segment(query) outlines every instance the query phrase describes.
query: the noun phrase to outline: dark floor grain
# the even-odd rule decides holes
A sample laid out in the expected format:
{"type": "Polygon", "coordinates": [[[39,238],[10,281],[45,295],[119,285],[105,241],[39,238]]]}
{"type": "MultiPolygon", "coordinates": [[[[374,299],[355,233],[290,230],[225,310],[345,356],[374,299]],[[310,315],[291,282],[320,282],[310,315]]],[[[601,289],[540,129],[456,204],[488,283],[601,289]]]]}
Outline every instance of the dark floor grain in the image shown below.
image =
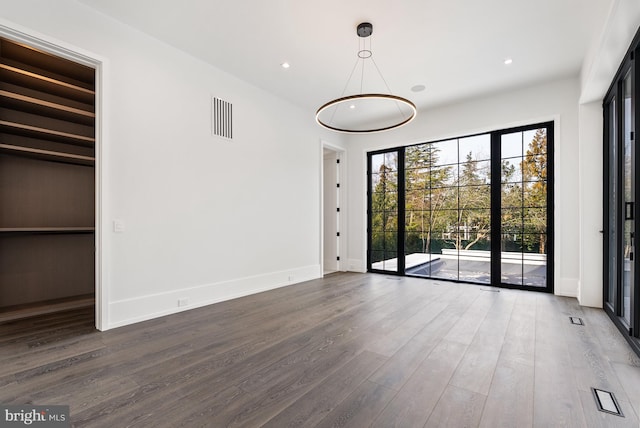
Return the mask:
{"type": "Polygon", "coordinates": [[[640,407],[640,361],[601,310],[580,307],[574,299],[514,290],[489,293],[477,286],[381,275],[344,273],[104,332],[94,330],[92,309],[81,309],[0,323],[0,404],[69,404],[74,427],[312,427],[317,426],[384,427],[463,426],[476,427],[637,426],[640,407]],[[590,386],[612,390],[620,400],[625,419],[598,412],[590,394],[590,386]],[[581,316],[585,321],[583,328],[568,324],[568,316],[581,316]]]}

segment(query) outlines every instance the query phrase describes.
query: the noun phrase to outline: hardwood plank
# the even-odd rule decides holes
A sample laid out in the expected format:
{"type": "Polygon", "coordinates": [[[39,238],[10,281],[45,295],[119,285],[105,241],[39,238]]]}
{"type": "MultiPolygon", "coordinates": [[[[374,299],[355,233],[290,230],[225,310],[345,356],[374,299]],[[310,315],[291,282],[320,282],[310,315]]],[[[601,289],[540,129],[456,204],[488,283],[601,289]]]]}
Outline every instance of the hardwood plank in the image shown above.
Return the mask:
{"type": "Polygon", "coordinates": [[[554,296],[539,296],[537,302],[535,358],[534,426],[551,426],[584,427],[586,423],[575,375],[565,337],[562,331],[561,323],[567,323],[569,319],[557,313],[553,303],[554,296]]]}
{"type": "Polygon", "coordinates": [[[491,383],[514,305],[515,295],[508,291],[504,291],[499,297],[494,293],[488,293],[497,300],[491,306],[492,310],[485,316],[484,320],[480,325],[474,338],[451,380],[450,384],[484,395],[488,394],[491,383]]]}
{"type": "MultiPolygon", "coordinates": [[[[295,361],[302,361],[322,346],[326,334],[338,334],[349,333],[343,338],[337,340],[332,352],[323,358],[310,358],[325,370],[315,369],[316,376],[306,375],[315,382],[321,381],[323,376],[330,374],[329,369],[338,368],[336,362],[362,348],[368,339],[363,336],[361,345],[354,347],[350,343],[337,347],[345,340],[358,332],[358,322],[364,327],[382,318],[395,308],[384,309],[385,304],[392,298],[388,297],[380,302],[375,299],[371,302],[371,308],[379,308],[372,312],[368,306],[361,310],[368,316],[360,316],[357,311],[346,311],[340,316],[346,319],[355,319],[357,323],[341,323],[330,320],[298,335],[291,336],[283,342],[265,340],[263,335],[251,334],[255,342],[250,342],[240,348],[236,347],[220,354],[208,349],[204,352],[192,352],[170,360],[169,364],[158,361],[155,365],[145,367],[142,372],[137,372],[134,377],[142,386],[141,390],[128,395],[118,397],[93,409],[94,413],[109,413],[113,412],[134,414],[142,409],[146,391],[153,391],[164,398],[163,404],[179,399],[190,391],[189,385],[196,379],[206,383],[211,389],[221,389],[244,382],[244,387],[261,384],[262,376],[269,376],[265,368],[288,355],[295,361]],[[185,366],[182,362],[193,357],[193,363],[185,366]],[[253,376],[259,381],[253,383],[246,381],[253,376]],[[152,383],[144,384],[146,379],[153,379],[152,383]],[[134,401],[128,404],[129,399],[134,401]],[[255,348],[257,342],[260,346],[255,348]]],[[[272,401],[269,396],[256,398],[247,394],[242,395],[243,400],[237,400],[227,408],[227,413],[219,415],[216,423],[223,425],[233,424],[237,421],[245,422],[259,418],[270,418],[297,398],[297,394],[303,394],[314,384],[308,382],[299,384],[291,381],[296,376],[305,376],[304,372],[297,371],[285,379],[277,379],[277,385],[269,385],[279,391],[272,401]],[[284,385],[294,385],[290,387],[277,389],[284,385]]],[[[289,324],[294,320],[288,318],[289,324]]],[[[280,319],[280,327],[284,324],[280,319]]]]}
{"type": "Polygon", "coordinates": [[[475,336],[477,331],[485,317],[498,297],[495,293],[479,291],[479,287],[472,291],[477,294],[477,298],[462,316],[456,324],[448,333],[445,337],[446,340],[457,341],[464,344],[471,344],[475,336]]]}
{"type": "Polygon", "coordinates": [[[354,427],[362,427],[369,426],[374,419],[391,399],[396,391],[384,387],[370,381],[365,381],[336,408],[329,413],[316,427],[332,427],[332,428],[349,426],[354,427]]]}
{"type": "Polygon", "coordinates": [[[640,369],[629,355],[630,349],[601,310],[579,307],[573,299],[515,290],[487,293],[472,285],[439,283],[415,278],[391,279],[383,275],[340,274],[103,332],[95,331],[92,308],[5,322],[0,325],[0,402],[11,404],[27,403],[70,404],[74,426],[329,426],[605,426],[585,390],[590,381],[613,387],[628,417],[611,422],[623,426],[638,422],[640,369]],[[567,322],[569,313],[583,315],[587,328],[576,330],[567,322]],[[456,385],[487,392],[482,394],[456,385]],[[386,355],[374,353],[370,349],[382,350],[386,355]]]}
{"type": "Polygon", "coordinates": [[[202,427],[211,426],[212,419],[227,412],[230,406],[237,401],[242,401],[247,394],[234,386],[220,390],[213,389],[206,385],[194,386],[192,393],[180,399],[162,405],[157,408],[146,409],[137,416],[134,422],[129,426],[144,428],[151,426],[160,428],[193,427],[202,427]]]}
{"type": "Polygon", "coordinates": [[[22,371],[35,368],[44,365],[51,361],[57,361],[72,357],[78,354],[103,349],[104,345],[97,335],[86,335],[84,336],[72,337],[67,339],[50,343],[39,345],[37,349],[35,347],[29,351],[2,358],[0,369],[0,377],[16,371],[16,366],[22,371]]]}
{"type": "Polygon", "coordinates": [[[449,427],[453,428],[462,427],[474,427],[478,426],[486,397],[483,395],[457,387],[449,385],[445,390],[436,407],[425,425],[425,428],[435,427],[436,428],[449,427]]]}
{"type": "Polygon", "coordinates": [[[381,334],[379,338],[368,345],[366,349],[376,353],[387,356],[391,356],[422,330],[428,324],[440,314],[458,295],[457,293],[445,293],[443,289],[438,287],[432,287],[432,289],[439,290],[439,293],[431,296],[432,300],[427,305],[421,304],[422,308],[415,314],[407,319],[399,326],[386,334],[381,334]]]}
{"type": "Polygon", "coordinates": [[[369,351],[365,351],[355,357],[341,368],[278,414],[268,421],[263,427],[269,427],[278,428],[290,426],[314,426],[328,414],[336,408],[338,404],[350,394],[377,368],[385,361],[384,357],[369,351]]]}
{"type": "Polygon", "coordinates": [[[640,367],[640,356],[636,355],[625,340],[620,332],[612,322],[606,313],[602,309],[589,308],[585,307],[581,309],[585,317],[585,322],[589,324],[593,333],[603,349],[607,349],[607,357],[610,361],[640,367]]]}
{"type": "Polygon", "coordinates": [[[416,427],[423,426],[432,412],[447,386],[451,377],[468,347],[457,342],[442,340],[422,363],[380,415],[376,419],[372,426],[382,428],[399,427],[416,427]]]}
{"type": "Polygon", "coordinates": [[[612,365],[613,370],[624,391],[630,402],[631,407],[635,413],[636,417],[640,420],[640,370],[638,367],[623,363],[613,362],[612,365]]]}
{"type": "Polygon", "coordinates": [[[462,312],[474,302],[478,295],[473,293],[468,293],[457,299],[452,303],[425,327],[394,355],[378,370],[371,376],[370,380],[386,387],[399,391],[422,362],[430,354],[432,350],[452,328],[460,318],[460,312],[462,312]]]}
{"type": "Polygon", "coordinates": [[[523,292],[519,292],[516,297],[513,309],[502,347],[500,357],[502,359],[507,359],[521,364],[528,365],[533,367],[535,354],[535,340],[536,298],[531,293],[523,292]]]}
{"type": "Polygon", "coordinates": [[[488,394],[479,427],[488,428],[505,428],[528,427],[533,426],[534,375],[534,369],[532,365],[501,357],[496,367],[491,386],[488,394]]]}
{"type": "Polygon", "coordinates": [[[613,392],[622,401],[630,401],[619,381],[610,362],[606,356],[606,350],[602,349],[599,342],[591,331],[593,327],[589,324],[581,308],[574,299],[559,298],[554,300],[558,312],[568,317],[573,316],[584,318],[585,326],[574,325],[568,322],[564,323],[561,327],[565,335],[573,367],[576,374],[576,384],[581,391],[588,392],[593,387],[613,392]]]}

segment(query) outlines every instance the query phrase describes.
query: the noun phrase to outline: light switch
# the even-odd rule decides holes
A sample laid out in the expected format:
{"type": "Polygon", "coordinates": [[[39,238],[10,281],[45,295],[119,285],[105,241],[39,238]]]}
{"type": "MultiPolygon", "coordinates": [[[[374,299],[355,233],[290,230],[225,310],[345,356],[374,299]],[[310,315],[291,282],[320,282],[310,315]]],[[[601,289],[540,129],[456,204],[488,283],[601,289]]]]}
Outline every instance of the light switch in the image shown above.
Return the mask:
{"type": "Polygon", "coordinates": [[[125,225],[123,220],[118,219],[113,221],[113,231],[116,233],[123,233],[125,230],[125,225]]]}

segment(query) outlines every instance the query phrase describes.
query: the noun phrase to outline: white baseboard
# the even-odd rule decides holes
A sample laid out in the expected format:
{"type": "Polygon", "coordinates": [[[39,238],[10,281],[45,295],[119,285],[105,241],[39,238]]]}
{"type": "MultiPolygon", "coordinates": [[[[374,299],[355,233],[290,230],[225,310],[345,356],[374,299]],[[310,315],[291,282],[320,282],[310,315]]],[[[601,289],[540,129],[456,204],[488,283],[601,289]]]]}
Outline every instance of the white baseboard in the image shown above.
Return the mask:
{"type": "Polygon", "coordinates": [[[347,271],[351,272],[366,273],[367,271],[366,267],[366,263],[362,260],[358,259],[348,259],[347,264],[347,271]]]}
{"type": "Polygon", "coordinates": [[[119,327],[196,308],[302,282],[322,277],[322,270],[320,265],[313,265],[288,270],[247,277],[175,290],[168,292],[142,296],[109,303],[109,321],[107,329],[119,327]],[[188,303],[183,306],[178,306],[179,299],[188,299],[188,303]]]}
{"type": "Polygon", "coordinates": [[[554,294],[560,296],[578,298],[578,292],[579,278],[557,278],[554,288],[554,294]]]}

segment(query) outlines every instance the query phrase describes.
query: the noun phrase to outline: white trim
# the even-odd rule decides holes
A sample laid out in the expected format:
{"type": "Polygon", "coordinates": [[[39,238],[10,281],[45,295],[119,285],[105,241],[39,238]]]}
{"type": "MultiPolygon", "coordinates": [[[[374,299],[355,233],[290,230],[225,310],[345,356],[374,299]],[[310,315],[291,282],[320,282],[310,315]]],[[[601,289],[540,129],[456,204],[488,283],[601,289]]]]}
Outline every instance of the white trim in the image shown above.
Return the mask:
{"type": "Polygon", "coordinates": [[[115,328],[192,309],[279,288],[322,277],[322,265],[311,265],[291,269],[213,283],[187,287],[160,293],[155,293],[117,301],[111,302],[109,308],[111,314],[110,323],[106,329],[115,328]],[[185,299],[194,303],[183,306],[178,306],[177,301],[185,299]]]}
{"type": "Polygon", "coordinates": [[[105,103],[105,59],[95,54],[32,30],[4,20],[0,18],[0,36],[38,49],[46,52],[95,69],[95,110],[96,114],[95,122],[95,218],[95,321],[97,329],[104,330],[109,323],[108,302],[108,290],[105,265],[106,253],[104,249],[103,218],[104,196],[103,181],[104,170],[102,162],[103,156],[102,148],[105,137],[104,107],[105,103]]]}
{"type": "Polygon", "coordinates": [[[369,186],[368,155],[369,151],[375,151],[375,149],[362,149],[361,152],[362,172],[364,170],[363,185],[360,197],[362,198],[361,222],[360,220],[362,235],[364,239],[362,239],[360,257],[360,270],[355,271],[367,272],[369,267],[368,262],[369,260],[367,256],[368,252],[368,246],[369,236],[367,228],[368,228],[368,218],[369,202],[367,193],[369,186]]]}
{"type": "Polygon", "coordinates": [[[348,249],[347,244],[348,240],[347,219],[348,221],[347,196],[347,174],[346,170],[347,154],[346,150],[341,147],[320,139],[320,240],[320,266],[324,268],[324,170],[324,148],[336,152],[336,158],[340,161],[337,167],[340,185],[339,198],[339,204],[340,212],[338,224],[338,230],[340,234],[338,241],[338,255],[340,258],[337,265],[339,271],[347,271],[347,265],[345,261],[348,249]]]}

